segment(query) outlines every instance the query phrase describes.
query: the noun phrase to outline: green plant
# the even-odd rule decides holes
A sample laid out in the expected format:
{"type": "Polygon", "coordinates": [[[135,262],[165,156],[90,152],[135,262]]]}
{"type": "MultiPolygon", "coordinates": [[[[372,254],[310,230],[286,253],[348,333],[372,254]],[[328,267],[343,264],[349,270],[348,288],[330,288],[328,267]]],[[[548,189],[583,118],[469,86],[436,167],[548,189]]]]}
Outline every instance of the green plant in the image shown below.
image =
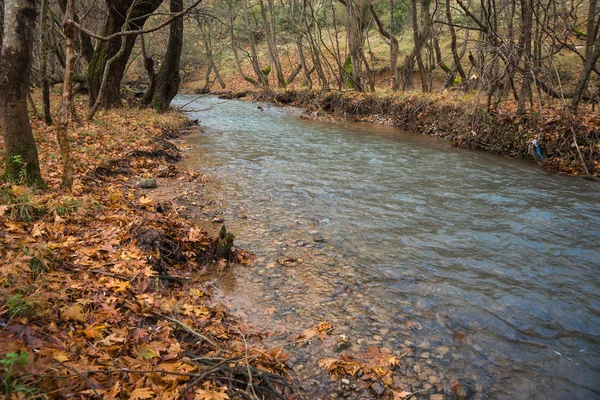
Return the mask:
{"type": "Polygon", "coordinates": [[[15,369],[28,363],[28,353],[22,350],[19,352],[10,352],[4,355],[4,357],[0,359],[0,364],[2,364],[4,368],[4,376],[2,379],[2,390],[7,397],[12,393],[16,393],[33,394],[36,390],[19,379],[15,379],[14,376],[15,369]]]}
{"type": "Polygon", "coordinates": [[[12,218],[22,222],[32,222],[38,220],[45,215],[47,211],[46,208],[32,201],[31,196],[31,192],[19,186],[10,188],[6,187],[0,188],[0,203],[10,206],[10,214],[12,218]]]}
{"type": "Polygon", "coordinates": [[[71,197],[66,196],[61,198],[58,204],[55,209],[56,213],[60,216],[69,215],[77,212],[80,206],[79,202],[75,199],[71,197]]]}
{"type": "Polygon", "coordinates": [[[18,175],[17,173],[16,179],[13,179],[13,183],[22,184],[27,182],[27,163],[23,159],[21,155],[14,155],[7,159],[7,170],[18,170],[18,175]]]}
{"type": "Polygon", "coordinates": [[[21,294],[16,294],[7,299],[7,303],[9,314],[9,318],[30,315],[33,311],[35,307],[33,303],[29,301],[21,294]]]}

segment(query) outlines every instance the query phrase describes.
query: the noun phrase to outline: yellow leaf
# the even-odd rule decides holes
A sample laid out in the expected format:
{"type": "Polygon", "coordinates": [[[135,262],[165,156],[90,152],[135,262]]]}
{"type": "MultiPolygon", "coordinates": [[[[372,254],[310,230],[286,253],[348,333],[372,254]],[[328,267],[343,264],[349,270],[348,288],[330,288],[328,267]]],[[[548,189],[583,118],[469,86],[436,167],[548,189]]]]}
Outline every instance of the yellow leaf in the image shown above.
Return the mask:
{"type": "Polygon", "coordinates": [[[136,388],[130,395],[130,399],[134,400],[137,399],[148,399],[154,397],[155,393],[152,389],[148,388],[136,388]]]}
{"type": "Polygon", "coordinates": [[[195,399],[200,400],[227,400],[230,398],[227,394],[223,392],[219,392],[211,390],[197,389],[195,392],[195,399]]]}
{"type": "Polygon", "coordinates": [[[393,391],[393,400],[403,400],[412,395],[413,393],[405,391],[397,392],[398,391],[393,391]]]}
{"type": "Polygon", "coordinates": [[[62,315],[64,319],[79,321],[81,321],[80,322],[85,320],[85,316],[83,311],[83,307],[79,304],[75,303],[70,306],[66,307],[62,310],[62,315]]]}
{"type": "Polygon", "coordinates": [[[3,217],[6,212],[9,208],[9,207],[5,205],[1,205],[3,206],[0,206],[0,217],[3,217]]]}
{"type": "Polygon", "coordinates": [[[388,359],[388,364],[393,367],[401,365],[400,364],[400,360],[396,357],[395,356],[388,359]]]}
{"type": "Polygon", "coordinates": [[[122,196],[122,192],[117,190],[118,191],[110,192],[109,195],[109,201],[112,203],[118,203],[122,196]]]}
{"type": "Polygon", "coordinates": [[[69,360],[69,358],[65,352],[55,350],[54,352],[53,350],[53,358],[58,361],[60,362],[64,362],[69,360]]]}
{"type": "Polygon", "coordinates": [[[138,201],[139,201],[140,204],[145,205],[151,204],[153,202],[153,198],[144,195],[140,197],[138,201]]]}

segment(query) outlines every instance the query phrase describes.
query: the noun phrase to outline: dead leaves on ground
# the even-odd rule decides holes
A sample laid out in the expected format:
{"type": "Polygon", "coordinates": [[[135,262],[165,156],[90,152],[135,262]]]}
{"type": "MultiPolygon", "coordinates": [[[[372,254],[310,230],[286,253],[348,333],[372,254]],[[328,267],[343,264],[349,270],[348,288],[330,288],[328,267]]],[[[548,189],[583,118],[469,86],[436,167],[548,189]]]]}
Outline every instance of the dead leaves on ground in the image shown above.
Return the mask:
{"type": "MultiPolygon", "coordinates": [[[[157,115],[145,110],[123,110],[102,113],[95,123],[84,122],[71,130],[76,161],[76,180],[72,193],[66,195],[58,190],[60,183],[59,152],[50,128],[33,119],[46,181],[53,190],[35,193],[26,187],[0,184],[0,362],[8,354],[24,354],[27,362],[21,367],[0,363],[0,370],[11,373],[10,391],[18,398],[25,389],[69,398],[177,398],[190,379],[207,369],[190,359],[189,355],[240,357],[248,351],[254,367],[278,374],[286,367],[286,355],[280,350],[273,352],[262,352],[251,334],[242,339],[237,330],[238,322],[220,307],[210,304],[207,293],[194,285],[193,278],[203,257],[211,257],[215,241],[170,208],[163,208],[148,194],[141,194],[123,171],[140,176],[151,175],[163,162],[160,151],[154,151],[155,138],[165,136],[165,131],[180,128],[185,118],[177,114],[157,115]],[[181,285],[162,280],[164,273],[184,278],[181,285]],[[191,332],[198,332],[219,345],[219,350],[191,332]],[[169,316],[179,324],[159,316],[169,316]],[[95,173],[101,167],[102,176],[95,173]]],[[[211,399],[228,399],[228,388],[216,378],[208,377],[202,385],[186,393],[184,398],[211,399]]],[[[250,262],[251,255],[240,252],[234,255],[237,261],[250,262]]],[[[181,172],[178,179],[200,179],[198,174],[181,172]]]]}

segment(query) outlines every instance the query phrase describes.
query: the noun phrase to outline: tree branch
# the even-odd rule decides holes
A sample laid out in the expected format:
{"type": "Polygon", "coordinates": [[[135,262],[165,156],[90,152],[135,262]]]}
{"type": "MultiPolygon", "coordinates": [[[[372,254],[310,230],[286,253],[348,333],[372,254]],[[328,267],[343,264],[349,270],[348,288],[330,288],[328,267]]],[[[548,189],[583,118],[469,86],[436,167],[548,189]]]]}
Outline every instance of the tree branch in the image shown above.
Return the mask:
{"type": "Polygon", "coordinates": [[[100,41],[110,41],[119,37],[126,36],[135,36],[135,35],[151,33],[160,29],[168,25],[176,19],[182,17],[203,1],[201,0],[196,0],[195,2],[184,10],[174,15],[162,23],[155,27],[141,30],[134,30],[117,32],[108,36],[102,36],[97,34],[90,30],[85,28],[78,23],[71,19],[67,19],[64,23],[65,25],[69,25],[82,32],[100,41]]]}

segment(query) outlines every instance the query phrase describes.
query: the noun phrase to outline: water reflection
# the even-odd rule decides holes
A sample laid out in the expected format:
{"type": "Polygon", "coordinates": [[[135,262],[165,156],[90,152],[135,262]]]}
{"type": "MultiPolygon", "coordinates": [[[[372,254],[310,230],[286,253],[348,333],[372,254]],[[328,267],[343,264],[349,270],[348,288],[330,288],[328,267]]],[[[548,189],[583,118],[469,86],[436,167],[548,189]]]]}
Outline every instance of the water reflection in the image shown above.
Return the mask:
{"type": "MultiPolygon", "coordinates": [[[[452,379],[468,377],[482,383],[489,398],[600,398],[600,316],[599,251],[600,227],[600,186],[594,183],[556,175],[546,175],[528,163],[448,148],[448,143],[432,138],[364,125],[330,124],[299,119],[296,110],[273,108],[257,113],[255,103],[232,101],[196,115],[207,132],[190,139],[199,146],[191,160],[222,181],[221,201],[226,201],[228,227],[237,234],[237,244],[258,254],[256,266],[236,271],[236,285],[223,285],[234,305],[246,315],[273,329],[301,327],[306,320],[333,320],[338,328],[368,338],[365,342],[393,347],[408,340],[415,343],[417,357],[425,366],[422,375],[435,371],[444,377],[440,385],[448,386],[452,379]],[[279,266],[278,258],[301,258],[292,266],[279,266]],[[271,316],[263,313],[268,307],[277,309],[271,316]],[[410,321],[423,329],[406,329],[410,321]],[[435,348],[447,348],[440,357],[435,348]]],[[[207,96],[189,106],[200,109],[221,101],[207,96]]],[[[192,99],[181,96],[182,104],[192,99]]]]}

